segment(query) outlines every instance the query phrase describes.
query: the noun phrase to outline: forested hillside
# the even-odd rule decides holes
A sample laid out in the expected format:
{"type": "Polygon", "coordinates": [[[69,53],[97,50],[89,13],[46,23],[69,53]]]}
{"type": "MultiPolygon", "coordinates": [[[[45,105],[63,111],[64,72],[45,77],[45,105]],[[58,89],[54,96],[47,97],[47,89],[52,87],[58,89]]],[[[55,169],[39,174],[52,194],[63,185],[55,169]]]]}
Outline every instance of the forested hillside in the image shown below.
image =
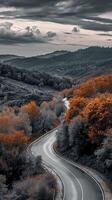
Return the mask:
{"type": "Polygon", "coordinates": [[[65,107],[62,101],[62,98],[56,97],[58,98],[54,98],[49,102],[44,102],[39,106],[33,101],[30,102],[19,107],[17,106],[11,107],[5,105],[1,107],[0,114],[0,200],[13,200],[23,199],[25,200],[30,199],[35,200],[33,199],[42,200],[52,200],[54,196],[54,191],[57,192],[57,181],[55,180],[55,176],[48,172],[49,171],[43,168],[41,155],[36,158],[27,154],[25,150],[27,146],[33,139],[37,138],[48,131],[56,127],[59,123],[59,117],[65,109],[65,107]]]}
{"type": "Polygon", "coordinates": [[[69,88],[72,86],[72,82],[70,79],[62,77],[51,75],[47,74],[49,73],[34,71],[31,71],[23,69],[20,69],[6,65],[1,64],[0,67],[0,105],[5,104],[12,105],[12,106],[16,105],[20,105],[28,102],[34,100],[40,104],[44,101],[50,101],[57,90],[60,91],[64,89],[65,88],[69,88]]]}
{"type": "Polygon", "coordinates": [[[10,55],[0,56],[1,63],[0,66],[0,199],[13,200],[24,199],[51,200],[53,199],[54,191],[57,191],[57,184],[54,176],[44,169],[42,163],[42,159],[39,155],[36,160],[34,157],[26,157],[25,150],[28,144],[33,140],[59,125],[65,113],[63,122],[58,132],[57,139],[57,149],[66,156],[73,160],[100,170],[104,174],[111,179],[112,175],[112,132],[112,74],[108,75],[100,76],[94,79],[92,78],[88,81],[84,82],[88,78],[101,74],[106,74],[112,71],[111,62],[112,49],[106,48],[98,48],[94,47],[73,53],[62,51],[39,57],[27,58],[10,55]],[[64,97],[68,97],[70,104],[69,110],[66,110],[63,100],[64,97]],[[40,63],[39,65],[34,65],[34,59],[36,64],[38,59],[40,63]]]}
{"type": "Polygon", "coordinates": [[[79,162],[86,165],[93,167],[106,175],[112,182],[112,73],[111,75],[101,76],[90,80],[80,86],[76,88],[75,87],[69,90],[65,90],[62,94],[63,95],[71,97],[69,101],[70,105],[69,109],[65,114],[64,120],[58,133],[57,140],[57,147],[61,153],[75,161],[79,162]]]}
{"type": "Polygon", "coordinates": [[[75,52],[62,51],[58,51],[50,54],[40,56],[30,57],[24,57],[5,55],[6,56],[1,55],[0,58],[0,62],[6,64],[8,64],[14,67],[22,68],[27,69],[34,70],[42,72],[46,72],[51,74],[55,74],[61,76],[68,76],[73,78],[76,84],[81,82],[82,81],[95,76],[102,75],[107,73],[112,72],[112,48],[96,47],[89,47],[91,48],[83,49],[79,50],[75,52]]]}
{"type": "MultiPolygon", "coordinates": [[[[0,55],[0,105],[4,104],[13,105],[11,106],[17,105],[21,105],[28,102],[33,100],[40,104],[44,101],[50,101],[54,95],[55,91],[61,91],[67,88],[71,88],[73,85],[77,86],[89,79],[103,74],[107,74],[112,71],[112,48],[91,47],[86,49],[80,50],[76,52],[58,51],[50,54],[39,56],[29,58],[11,55],[0,55]]],[[[65,90],[63,93],[67,91],[65,90]]]]}

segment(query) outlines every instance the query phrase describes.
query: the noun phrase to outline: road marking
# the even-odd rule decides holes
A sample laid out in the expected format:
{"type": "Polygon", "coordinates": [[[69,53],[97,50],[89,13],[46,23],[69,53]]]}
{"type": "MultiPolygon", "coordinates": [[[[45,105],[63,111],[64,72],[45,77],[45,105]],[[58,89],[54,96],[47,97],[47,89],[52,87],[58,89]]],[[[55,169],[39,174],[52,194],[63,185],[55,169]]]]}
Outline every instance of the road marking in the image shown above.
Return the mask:
{"type": "Polygon", "coordinates": [[[105,195],[103,189],[97,179],[95,179],[88,171],[87,173],[87,169],[86,171],[83,167],[83,169],[77,164],[73,162],[68,159],[66,159],[62,157],[58,154],[57,155],[55,151],[54,150],[54,154],[58,156],[56,157],[58,157],[72,165],[76,167],[85,173],[90,177],[93,179],[100,189],[100,190],[102,194],[103,200],[105,200],[105,195]]]}
{"type": "MultiPolygon", "coordinates": [[[[86,173],[84,174],[86,174],[91,178],[93,179],[100,189],[102,194],[103,200],[105,200],[105,197],[103,189],[97,179],[94,178],[91,174],[86,171],[88,170],[83,169],[77,164],[69,160],[64,158],[57,154],[56,155],[56,151],[55,153],[53,149],[54,154],[58,157],[72,165],[80,169],[82,171],[86,173]]],[[[34,144],[38,144],[41,140],[43,138],[48,138],[49,134],[52,133],[56,133],[57,131],[57,129],[53,129],[55,130],[50,131],[39,138],[33,142],[29,145],[27,151],[31,151],[31,149],[34,144]]],[[[71,171],[69,172],[73,174],[74,177],[74,175],[71,171]]],[[[66,170],[68,170],[67,167],[66,170]]],[[[83,186],[81,185],[80,185],[81,187],[83,186]]],[[[78,181],[80,182],[79,179],[78,181]]],[[[82,190],[83,192],[83,187],[82,190]]],[[[83,200],[83,198],[81,199],[83,200]]]]}
{"type": "MultiPolygon", "coordinates": [[[[48,152],[47,151],[47,146],[48,148],[48,149],[51,154],[52,155],[56,155],[54,154],[53,153],[52,144],[54,143],[54,139],[52,138],[50,139],[44,144],[43,149],[45,153],[49,158],[55,162],[56,162],[56,160],[50,157],[48,152]]],[[[83,193],[83,189],[81,184],[78,178],[68,169],[63,166],[63,168],[71,174],[75,179],[78,183],[80,187],[81,191],[81,197],[82,195],[81,200],[85,199],[82,197],[84,196],[83,193]]],[[[73,190],[74,189],[74,185],[72,181],[70,179],[72,186],[73,190]]],[[[71,200],[74,200],[74,194],[73,197],[71,200]]]]}
{"type": "Polygon", "coordinates": [[[66,161],[72,165],[76,167],[85,173],[90,177],[93,179],[100,189],[102,194],[103,200],[105,200],[105,197],[103,189],[100,184],[91,174],[86,171],[88,170],[83,169],[76,164],[71,161],[65,159],[61,157],[59,157],[66,161]]]}

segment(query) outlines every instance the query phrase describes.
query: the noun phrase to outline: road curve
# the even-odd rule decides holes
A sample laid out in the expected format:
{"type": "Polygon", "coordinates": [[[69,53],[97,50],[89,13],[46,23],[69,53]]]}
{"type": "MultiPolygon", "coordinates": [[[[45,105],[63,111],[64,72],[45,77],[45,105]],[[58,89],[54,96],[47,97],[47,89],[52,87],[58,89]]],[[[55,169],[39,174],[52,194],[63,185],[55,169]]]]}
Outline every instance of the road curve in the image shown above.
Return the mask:
{"type": "Polygon", "coordinates": [[[56,129],[54,132],[53,130],[50,134],[46,135],[39,140],[31,144],[30,149],[33,155],[35,156],[42,155],[43,160],[51,169],[55,170],[57,174],[58,174],[62,181],[64,186],[64,200],[104,200],[104,197],[102,191],[100,187],[95,180],[86,173],[81,170],[68,161],[56,155],[53,149],[53,143],[55,142],[56,138],[56,129]]]}

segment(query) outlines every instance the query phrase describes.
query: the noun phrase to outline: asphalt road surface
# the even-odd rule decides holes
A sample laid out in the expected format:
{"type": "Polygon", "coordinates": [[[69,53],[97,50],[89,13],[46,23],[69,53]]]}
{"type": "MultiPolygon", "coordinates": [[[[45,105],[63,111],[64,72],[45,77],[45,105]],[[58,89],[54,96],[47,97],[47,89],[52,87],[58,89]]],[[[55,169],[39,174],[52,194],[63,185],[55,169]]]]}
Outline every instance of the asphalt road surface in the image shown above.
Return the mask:
{"type": "Polygon", "coordinates": [[[100,187],[95,180],[86,173],[85,172],[78,168],[72,163],[65,159],[61,157],[57,156],[53,149],[53,143],[55,142],[56,138],[56,131],[57,130],[53,131],[49,134],[43,137],[38,141],[31,144],[30,149],[33,155],[36,156],[41,155],[44,162],[45,163],[52,169],[55,170],[61,179],[63,183],[64,189],[64,200],[104,200],[103,192],[102,191],[100,187]]]}

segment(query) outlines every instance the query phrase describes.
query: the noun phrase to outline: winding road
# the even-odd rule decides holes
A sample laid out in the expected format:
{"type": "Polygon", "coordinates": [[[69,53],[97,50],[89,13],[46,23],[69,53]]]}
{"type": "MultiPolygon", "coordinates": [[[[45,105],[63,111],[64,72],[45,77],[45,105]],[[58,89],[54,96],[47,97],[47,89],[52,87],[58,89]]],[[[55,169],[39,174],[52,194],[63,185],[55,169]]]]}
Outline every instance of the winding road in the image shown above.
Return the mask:
{"type": "Polygon", "coordinates": [[[41,138],[41,139],[34,142],[30,145],[30,149],[33,155],[35,156],[42,155],[43,161],[52,169],[58,174],[61,179],[63,183],[64,189],[64,200],[104,200],[104,196],[100,186],[97,183],[92,177],[80,169],[73,163],[57,155],[56,154],[53,149],[53,145],[56,139],[56,130],[52,131],[48,134],[41,138]]]}

